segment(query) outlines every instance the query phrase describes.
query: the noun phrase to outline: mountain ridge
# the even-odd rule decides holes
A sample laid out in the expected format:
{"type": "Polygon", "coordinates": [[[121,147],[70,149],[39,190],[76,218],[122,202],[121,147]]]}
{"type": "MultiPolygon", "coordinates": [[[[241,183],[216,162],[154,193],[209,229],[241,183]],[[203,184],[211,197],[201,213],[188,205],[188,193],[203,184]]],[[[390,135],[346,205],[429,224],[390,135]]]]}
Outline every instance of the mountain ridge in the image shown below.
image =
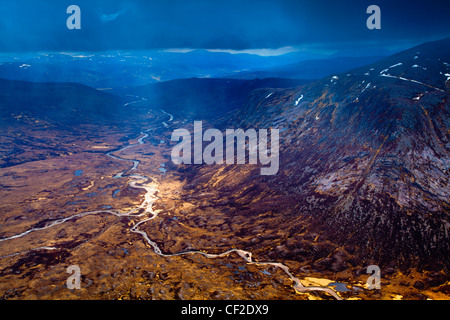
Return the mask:
{"type": "MultiPolygon", "coordinates": [[[[288,217],[309,218],[326,239],[336,239],[341,244],[359,246],[359,258],[377,260],[381,264],[393,263],[405,266],[419,265],[434,268],[438,266],[448,268],[450,193],[449,185],[450,141],[450,99],[447,88],[449,68],[450,38],[409,49],[370,65],[338,74],[328,76],[320,80],[291,89],[260,89],[252,92],[244,106],[224,123],[223,128],[280,128],[280,171],[276,176],[258,179],[272,193],[273,202],[289,211],[288,217]],[[418,70],[414,63],[422,67],[418,70]]],[[[223,180],[221,190],[245,188],[245,183],[231,171],[223,180]]],[[[257,170],[235,168],[241,175],[256,178],[257,170]]],[[[202,168],[198,174],[210,177],[209,168],[202,168]]],[[[205,188],[211,188],[218,182],[206,180],[205,188]]],[[[249,196],[257,197],[258,191],[252,191],[249,196]]]]}
{"type": "Polygon", "coordinates": [[[289,64],[262,69],[257,69],[231,74],[228,77],[241,79],[264,78],[273,77],[295,79],[308,79],[315,80],[320,79],[330,74],[337,73],[341,73],[348,70],[363,66],[383,58],[382,56],[364,57],[336,57],[325,59],[317,59],[307,60],[289,64]]]}

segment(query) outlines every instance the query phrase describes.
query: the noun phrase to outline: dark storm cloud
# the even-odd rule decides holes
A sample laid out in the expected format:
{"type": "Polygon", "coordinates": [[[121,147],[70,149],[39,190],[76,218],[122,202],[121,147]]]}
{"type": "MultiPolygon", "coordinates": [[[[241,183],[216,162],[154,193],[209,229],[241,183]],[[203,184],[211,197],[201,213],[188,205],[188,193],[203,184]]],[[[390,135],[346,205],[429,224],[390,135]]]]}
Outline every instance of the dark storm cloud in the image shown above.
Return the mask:
{"type": "Polygon", "coordinates": [[[291,0],[263,0],[253,1],[221,0],[191,0],[187,1],[159,0],[146,1],[104,0],[91,1],[83,0],[1,0],[0,5],[0,51],[33,50],[83,51],[88,50],[172,48],[176,47],[233,49],[276,48],[287,46],[334,44],[365,42],[394,43],[401,41],[418,42],[450,36],[450,25],[447,20],[450,14],[448,1],[385,1],[372,0],[344,1],[319,0],[313,1],[291,0]],[[366,25],[366,9],[371,3],[381,6],[382,30],[367,30],[366,25]],[[66,8],[73,3],[81,8],[81,30],[67,30],[66,25],[66,8]]]}

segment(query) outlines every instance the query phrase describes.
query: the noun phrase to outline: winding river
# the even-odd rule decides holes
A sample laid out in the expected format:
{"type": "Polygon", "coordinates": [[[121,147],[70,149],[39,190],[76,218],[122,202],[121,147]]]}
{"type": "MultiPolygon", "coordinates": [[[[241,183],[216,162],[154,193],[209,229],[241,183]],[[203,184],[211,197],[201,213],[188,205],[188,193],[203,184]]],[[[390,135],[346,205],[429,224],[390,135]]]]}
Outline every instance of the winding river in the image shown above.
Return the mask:
{"type": "MultiPolygon", "coordinates": [[[[231,249],[219,254],[211,254],[198,250],[186,251],[169,254],[163,253],[156,243],[150,239],[147,233],[139,229],[140,225],[154,219],[158,216],[157,212],[153,210],[153,204],[159,198],[155,195],[158,191],[158,182],[156,178],[143,176],[132,172],[136,170],[140,164],[139,160],[125,159],[114,155],[114,153],[123,151],[134,146],[144,144],[143,140],[149,136],[147,132],[152,129],[148,129],[141,133],[137,143],[129,145],[115,151],[107,152],[106,155],[116,160],[131,162],[133,166],[129,169],[118,173],[112,178],[122,178],[127,173],[126,177],[131,179],[129,186],[133,188],[144,189],[145,193],[144,200],[138,207],[126,212],[121,212],[118,210],[100,210],[84,212],[73,215],[69,217],[59,219],[52,221],[41,227],[34,227],[22,233],[0,239],[0,243],[6,241],[22,237],[32,232],[47,229],[73,219],[95,214],[106,213],[121,217],[145,217],[132,226],[130,231],[143,237],[148,244],[152,247],[155,254],[165,257],[199,254],[207,258],[218,258],[226,256],[232,253],[236,253],[248,264],[253,264],[263,266],[273,266],[282,270],[293,282],[293,287],[297,293],[320,291],[326,292],[338,300],[343,300],[335,291],[328,287],[316,286],[304,286],[300,280],[292,274],[287,266],[281,263],[273,262],[253,261],[251,252],[240,249],[231,249]],[[138,213],[142,208],[144,212],[138,213]]],[[[44,246],[35,248],[30,250],[14,253],[0,258],[4,258],[25,253],[30,251],[41,250],[58,250],[61,248],[44,246]]],[[[165,128],[169,127],[169,122],[173,121],[173,116],[163,110],[160,111],[170,118],[166,121],[162,122],[165,128]]]]}

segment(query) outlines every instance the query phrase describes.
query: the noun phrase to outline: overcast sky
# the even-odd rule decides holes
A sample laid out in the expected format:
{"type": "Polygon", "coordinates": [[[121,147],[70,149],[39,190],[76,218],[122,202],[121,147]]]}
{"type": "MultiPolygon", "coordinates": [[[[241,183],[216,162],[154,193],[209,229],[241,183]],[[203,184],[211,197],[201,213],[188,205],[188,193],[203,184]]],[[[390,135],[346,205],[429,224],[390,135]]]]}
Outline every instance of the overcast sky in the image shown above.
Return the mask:
{"type": "Polygon", "coordinates": [[[74,51],[123,49],[127,50],[142,49],[192,48],[245,50],[249,49],[295,47],[328,48],[337,49],[369,44],[379,46],[401,47],[450,36],[450,1],[393,1],[367,0],[345,1],[317,0],[313,1],[293,0],[197,0],[152,0],[146,1],[128,0],[0,0],[0,51],[74,51]],[[366,26],[367,15],[366,10],[371,3],[381,7],[381,30],[368,30],[366,26]],[[69,16],[66,12],[67,7],[74,4],[81,8],[81,30],[67,30],[66,21],[69,16]]]}

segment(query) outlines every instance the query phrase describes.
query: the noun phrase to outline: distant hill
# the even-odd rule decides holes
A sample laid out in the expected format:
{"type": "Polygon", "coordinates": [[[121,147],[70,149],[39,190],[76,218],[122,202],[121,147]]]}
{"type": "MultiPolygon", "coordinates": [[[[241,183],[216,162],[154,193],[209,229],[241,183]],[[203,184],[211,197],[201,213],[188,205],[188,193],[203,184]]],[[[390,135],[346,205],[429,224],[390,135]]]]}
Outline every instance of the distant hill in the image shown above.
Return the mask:
{"type": "Polygon", "coordinates": [[[271,78],[267,79],[244,80],[240,79],[220,79],[198,78],[192,78],[190,79],[181,79],[112,91],[122,95],[131,95],[141,98],[145,98],[150,105],[154,108],[159,108],[180,116],[185,116],[189,115],[200,119],[205,117],[218,116],[241,107],[245,102],[250,92],[259,88],[285,88],[298,86],[310,82],[307,80],[271,78]]]}
{"type": "Polygon", "coordinates": [[[290,64],[261,69],[232,73],[223,77],[241,79],[268,78],[310,79],[319,79],[331,74],[344,72],[382,59],[382,56],[377,56],[369,57],[366,56],[362,57],[340,57],[329,59],[320,59],[308,60],[290,64]]]}
{"type": "Polygon", "coordinates": [[[25,113],[32,115],[41,120],[45,119],[55,124],[103,123],[117,121],[124,113],[118,98],[110,94],[100,91],[94,89],[84,85],[73,83],[38,83],[0,79],[0,121],[7,123],[12,114],[25,113]]]}
{"type": "Polygon", "coordinates": [[[35,83],[0,79],[0,126],[2,130],[0,137],[0,167],[6,167],[30,161],[40,160],[52,157],[65,155],[78,152],[96,151],[90,147],[97,144],[106,144],[113,148],[121,144],[120,139],[134,130],[139,130],[126,123],[134,115],[124,108],[117,97],[80,84],[70,83],[35,83]]]}

